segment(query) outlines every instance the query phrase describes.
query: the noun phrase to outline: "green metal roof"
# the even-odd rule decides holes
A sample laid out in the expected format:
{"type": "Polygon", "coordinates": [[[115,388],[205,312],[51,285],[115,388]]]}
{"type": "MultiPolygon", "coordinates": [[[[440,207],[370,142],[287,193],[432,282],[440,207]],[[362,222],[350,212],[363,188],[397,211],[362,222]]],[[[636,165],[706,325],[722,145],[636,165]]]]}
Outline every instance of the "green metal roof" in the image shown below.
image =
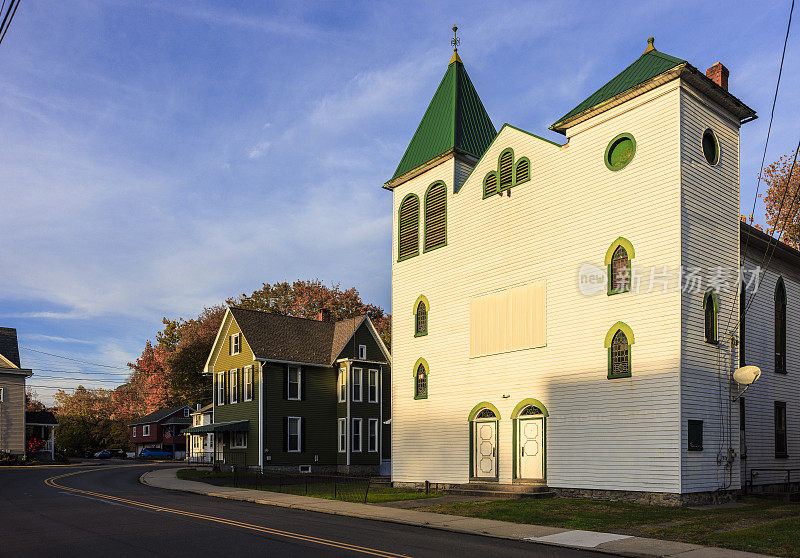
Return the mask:
{"type": "Polygon", "coordinates": [[[419,167],[454,148],[479,158],[486,150],[497,133],[459,57],[455,54],[391,180],[395,179],[419,167]]]}
{"type": "Polygon", "coordinates": [[[566,114],[559,119],[550,127],[553,129],[566,120],[588,109],[604,102],[662,73],[686,62],[686,61],[657,51],[652,46],[652,41],[649,41],[650,45],[646,51],[635,61],[615,77],[566,114]]]}

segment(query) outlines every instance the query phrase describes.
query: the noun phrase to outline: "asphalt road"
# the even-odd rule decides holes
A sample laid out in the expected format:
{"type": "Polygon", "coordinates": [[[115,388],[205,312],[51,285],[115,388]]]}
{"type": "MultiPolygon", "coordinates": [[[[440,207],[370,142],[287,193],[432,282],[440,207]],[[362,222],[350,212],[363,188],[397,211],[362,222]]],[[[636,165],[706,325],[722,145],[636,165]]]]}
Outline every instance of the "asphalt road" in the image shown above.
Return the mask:
{"type": "Polygon", "coordinates": [[[0,557],[125,557],[159,556],[200,558],[211,557],[375,556],[396,557],[458,556],[462,558],[482,556],[527,556],[569,558],[598,558],[598,553],[560,548],[532,543],[503,540],[436,530],[228,500],[149,487],[138,483],[139,475],[158,465],[132,466],[123,462],[106,462],[102,466],[0,469],[0,557]],[[74,473],[46,483],[47,478],[74,473]]]}

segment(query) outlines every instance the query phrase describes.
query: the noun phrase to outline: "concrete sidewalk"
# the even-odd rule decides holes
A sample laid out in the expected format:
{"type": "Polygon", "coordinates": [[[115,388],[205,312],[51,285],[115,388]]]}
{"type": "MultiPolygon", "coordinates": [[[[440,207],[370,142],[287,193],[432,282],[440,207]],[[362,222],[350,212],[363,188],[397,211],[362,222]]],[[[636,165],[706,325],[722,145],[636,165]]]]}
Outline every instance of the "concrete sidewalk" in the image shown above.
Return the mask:
{"type": "Polygon", "coordinates": [[[353,503],[263,491],[210,485],[206,483],[177,479],[176,472],[180,469],[160,469],[145,473],[140,478],[141,483],[155,487],[229,499],[317,512],[411,525],[464,533],[583,549],[590,549],[606,553],[627,556],[653,558],[765,558],[764,555],[685,543],[606,533],[565,529],[492,520],[457,516],[368,504],[353,503]]]}

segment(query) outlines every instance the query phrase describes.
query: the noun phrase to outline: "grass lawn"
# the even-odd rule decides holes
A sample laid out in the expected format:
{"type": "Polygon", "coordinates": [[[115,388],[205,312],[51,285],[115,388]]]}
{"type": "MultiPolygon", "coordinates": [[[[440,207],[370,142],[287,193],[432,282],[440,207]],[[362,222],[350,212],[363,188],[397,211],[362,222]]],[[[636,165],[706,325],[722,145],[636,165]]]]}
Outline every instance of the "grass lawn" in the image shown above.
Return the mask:
{"type": "MultiPolygon", "coordinates": [[[[333,482],[312,482],[306,487],[305,483],[295,484],[252,486],[247,488],[259,489],[268,491],[355,502],[364,502],[365,483],[352,483],[343,482],[334,484],[333,482]]],[[[367,503],[381,503],[393,501],[429,498],[443,495],[434,491],[429,494],[408,489],[396,488],[385,486],[372,487],[367,492],[367,503]]],[[[185,480],[214,481],[213,484],[229,486],[233,486],[233,474],[208,470],[190,469],[182,469],[177,472],[177,478],[185,480]]]]}
{"type": "Polygon", "coordinates": [[[537,500],[527,499],[461,503],[430,507],[426,511],[523,523],[608,532],[679,541],[789,557],[800,557],[800,505],[751,497],[744,500],[742,507],[695,510],[687,508],[665,507],[613,501],[558,498],[537,500]]]}

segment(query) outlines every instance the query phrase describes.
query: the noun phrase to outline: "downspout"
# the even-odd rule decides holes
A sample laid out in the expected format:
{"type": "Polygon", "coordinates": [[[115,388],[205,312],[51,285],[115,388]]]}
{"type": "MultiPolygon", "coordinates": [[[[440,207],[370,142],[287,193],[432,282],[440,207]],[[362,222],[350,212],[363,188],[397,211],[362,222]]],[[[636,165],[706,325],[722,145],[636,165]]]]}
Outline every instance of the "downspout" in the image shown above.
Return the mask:
{"type": "Polygon", "coordinates": [[[351,455],[351,426],[350,407],[352,383],[351,372],[351,363],[348,359],[346,363],[346,372],[345,376],[346,380],[346,447],[346,463],[349,474],[351,455]]]}
{"type": "Polygon", "coordinates": [[[383,432],[383,386],[382,388],[383,380],[383,368],[381,364],[379,371],[379,379],[377,389],[378,389],[379,403],[379,412],[378,441],[379,465],[379,473],[380,471],[380,465],[382,461],[383,432]]]}
{"type": "Polygon", "coordinates": [[[259,411],[258,428],[259,435],[258,448],[259,453],[258,464],[261,471],[263,474],[264,466],[263,462],[264,458],[264,392],[263,377],[263,364],[257,361],[258,373],[259,400],[258,407],[259,411]]]}

